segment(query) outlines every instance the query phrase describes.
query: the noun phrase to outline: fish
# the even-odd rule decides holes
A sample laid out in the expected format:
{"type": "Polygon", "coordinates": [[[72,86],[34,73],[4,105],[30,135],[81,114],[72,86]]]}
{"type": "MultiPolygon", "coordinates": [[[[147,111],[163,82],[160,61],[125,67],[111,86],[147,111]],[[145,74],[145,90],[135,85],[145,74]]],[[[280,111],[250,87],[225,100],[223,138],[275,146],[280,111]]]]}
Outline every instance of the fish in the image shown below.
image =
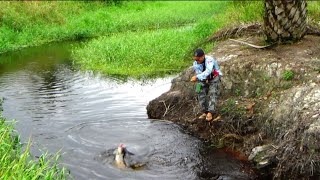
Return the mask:
{"type": "Polygon", "coordinates": [[[122,169],[127,167],[125,162],[124,160],[126,153],[125,149],[126,149],[123,144],[120,144],[117,149],[116,149],[114,153],[115,155],[115,163],[116,167],[120,168],[122,169]]]}
{"type": "Polygon", "coordinates": [[[120,169],[130,168],[135,169],[140,168],[144,166],[144,163],[139,162],[137,161],[137,157],[134,156],[135,154],[127,150],[127,149],[124,144],[119,144],[119,145],[115,151],[114,150],[115,158],[115,166],[120,169]]]}

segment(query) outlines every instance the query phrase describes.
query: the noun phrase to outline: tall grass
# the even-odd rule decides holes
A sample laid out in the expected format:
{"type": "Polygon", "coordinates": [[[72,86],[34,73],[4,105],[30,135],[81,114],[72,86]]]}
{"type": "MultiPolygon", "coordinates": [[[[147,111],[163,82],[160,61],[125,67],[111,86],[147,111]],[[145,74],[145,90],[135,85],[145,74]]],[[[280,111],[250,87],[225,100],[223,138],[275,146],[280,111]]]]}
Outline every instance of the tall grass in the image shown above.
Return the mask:
{"type": "Polygon", "coordinates": [[[94,27],[90,26],[86,27],[86,25],[92,23],[88,20],[89,14],[94,14],[97,9],[108,7],[107,3],[97,2],[88,3],[90,2],[54,1],[49,2],[43,1],[0,1],[0,8],[0,53],[17,49],[28,46],[34,46],[49,42],[71,39],[76,39],[83,36],[88,37],[92,36],[102,30],[95,25],[94,27]]]}
{"type": "Polygon", "coordinates": [[[184,58],[186,49],[191,48],[191,44],[196,38],[190,28],[181,28],[179,29],[168,29],[146,32],[131,32],[115,35],[111,37],[103,37],[92,41],[83,48],[75,50],[73,53],[76,60],[79,60],[75,63],[81,64],[84,69],[89,69],[102,72],[106,74],[125,77],[129,76],[140,77],[149,77],[156,74],[160,75],[166,72],[179,72],[184,58]]]}
{"type": "MultiPolygon", "coordinates": [[[[30,180],[37,179],[49,179],[47,180],[66,179],[67,175],[66,169],[58,166],[57,162],[58,158],[58,154],[54,156],[49,156],[48,154],[44,154],[37,160],[31,157],[30,152],[30,147],[31,145],[30,140],[26,147],[21,145],[19,137],[16,133],[13,126],[14,123],[8,121],[3,118],[0,110],[0,175],[1,179],[26,179],[30,180]]],[[[1,101],[0,104],[1,107],[1,101]]]]}
{"type": "MultiPolygon", "coordinates": [[[[99,71],[109,75],[117,75],[123,77],[132,77],[139,78],[161,76],[167,74],[180,72],[184,68],[188,66],[192,63],[190,52],[199,45],[208,51],[212,49],[212,44],[202,44],[203,40],[216,31],[224,27],[241,22],[248,22],[261,21],[262,17],[263,6],[261,2],[255,2],[243,4],[239,4],[224,2],[205,2],[205,4],[197,2],[188,2],[190,6],[182,5],[186,2],[157,2],[159,11],[150,10],[146,8],[149,4],[144,5],[137,14],[144,21],[144,25],[137,31],[132,32],[130,27],[126,25],[128,32],[121,33],[110,36],[101,37],[93,40],[82,47],[74,50],[73,55],[76,64],[80,65],[81,68],[95,71],[99,71]],[[183,26],[176,27],[176,23],[172,23],[172,19],[181,19],[185,18],[183,26]],[[161,22],[158,29],[153,29],[153,22],[161,22]],[[197,12],[192,16],[186,16],[185,12],[197,12]],[[171,19],[167,18],[162,18],[171,15],[171,19]],[[171,9],[169,10],[165,9],[168,5],[171,9]],[[194,20],[197,14],[202,14],[194,20]]],[[[133,13],[133,17],[137,15],[133,13]]]]}
{"type": "Polygon", "coordinates": [[[128,2],[124,2],[117,5],[111,5],[107,3],[100,2],[54,1],[49,2],[41,1],[17,1],[13,2],[7,1],[0,1],[0,53],[17,49],[22,47],[40,45],[48,42],[75,39],[79,39],[104,35],[108,35],[121,32],[163,28],[166,27],[178,27],[190,23],[194,23],[207,16],[211,16],[214,3],[208,2],[191,3],[189,2],[180,3],[174,2],[142,2],[138,1],[128,2]]]}
{"type": "MultiPolygon", "coordinates": [[[[222,28],[250,22],[262,22],[264,5],[262,1],[189,1],[183,2],[175,1],[140,1],[124,2],[113,5],[104,2],[68,1],[39,2],[35,1],[12,2],[0,1],[0,53],[22,47],[39,45],[47,42],[94,37],[96,38],[82,48],[78,48],[73,51],[74,62],[82,68],[102,72],[109,75],[130,76],[138,78],[156,76],[178,72],[189,65],[191,60],[190,56],[193,49],[200,47],[204,48],[208,53],[212,48],[213,44],[203,44],[204,40],[213,33],[222,28]]],[[[319,2],[309,2],[309,18],[319,22],[319,2]]]]}
{"type": "Polygon", "coordinates": [[[308,15],[309,21],[310,21],[315,24],[319,27],[320,27],[320,2],[318,1],[308,1],[308,5],[307,7],[308,11],[308,15]]]}

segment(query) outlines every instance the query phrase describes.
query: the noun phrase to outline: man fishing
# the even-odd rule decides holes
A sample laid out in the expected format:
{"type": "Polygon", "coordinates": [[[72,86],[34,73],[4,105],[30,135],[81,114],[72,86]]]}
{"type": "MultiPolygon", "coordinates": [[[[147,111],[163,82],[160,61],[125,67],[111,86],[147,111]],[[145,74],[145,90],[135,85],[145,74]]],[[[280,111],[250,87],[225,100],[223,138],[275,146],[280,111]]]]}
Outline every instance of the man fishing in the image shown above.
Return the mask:
{"type": "Polygon", "coordinates": [[[191,82],[197,82],[196,89],[198,95],[198,99],[201,109],[202,113],[199,119],[205,119],[210,122],[213,118],[213,114],[215,113],[217,100],[220,93],[220,86],[222,73],[221,72],[218,63],[216,59],[210,56],[206,55],[202,49],[196,49],[193,56],[194,61],[193,66],[194,72],[195,70],[196,75],[191,78],[191,82]]]}

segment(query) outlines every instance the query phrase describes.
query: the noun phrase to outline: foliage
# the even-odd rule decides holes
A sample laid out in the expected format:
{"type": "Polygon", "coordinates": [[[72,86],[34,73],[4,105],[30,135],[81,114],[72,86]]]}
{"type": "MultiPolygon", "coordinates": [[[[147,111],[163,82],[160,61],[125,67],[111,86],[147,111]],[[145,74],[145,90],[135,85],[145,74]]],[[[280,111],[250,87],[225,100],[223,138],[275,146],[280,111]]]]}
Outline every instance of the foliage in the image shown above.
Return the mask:
{"type": "MultiPolygon", "coordinates": [[[[68,39],[73,39],[80,31],[78,24],[77,18],[85,17],[94,12],[94,10],[105,7],[104,3],[92,2],[94,3],[63,1],[19,1],[0,1],[0,18],[1,22],[0,29],[0,53],[16,49],[27,46],[34,46],[53,41],[56,41],[68,39]]],[[[88,32],[95,32],[87,26],[88,32]]]]}
{"type": "Polygon", "coordinates": [[[308,17],[310,21],[311,22],[312,22],[318,25],[319,27],[320,25],[320,2],[318,1],[308,1],[308,17]]]}
{"type": "Polygon", "coordinates": [[[236,90],[235,88],[235,95],[237,96],[241,96],[241,90],[237,88],[236,90]]]}
{"type": "Polygon", "coordinates": [[[65,168],[60,168],[57,163],[59,157],[58,153],[57,155],[51,157],[47,154],[43,154],[37,161],[32,159],[30,153],[31,142],[29,142],[25,148],[20,142],[20,138],[15,131],[13,126],[14,122],[9,122],[2,117],[0,111],[0,159],[1,157],[0,166],[0,171],[1,179],[46,179],[51,180],[62,179],[66,179],[66,172],[65,168]]]}
{"type": "Polygon", "coordinates": [[[282,77],[283,79],[289,81],[287,80],[292,80],[294,77],[294,72],[290,70],[285,70],[282,75],[282,77]]]}
{"type": "MultiPolygon", "coordinates": [[[[224,27],[259,21],[262,21],[264,5],[262,1],[235,1],[231,2],[223,1],[174,2],[170,1],[134,1],[130,2],[113,0],[107,1],[32,1],[14,2],[0,1],[0,17],[1,21],[0,32],[0,53],[28,46],[34,46],[54,41],[71,40],[80,40],[86,38],[98,37],[89,42],[82,48],[75,49],[73,54],[75,63],[83,69],[89,69],[102,72],[108,75],[131,76],[138,78],[163,75],[177,72],[191,64],[191,52],[198,47],[204,48],[206,52],[210,51],[215,44],[206,42],[207,37],[224,27]],[[105,56],[112,54],[112,58],[105,56]],[[165,57],[169,55],[169,59],[165,57]]],[[[309,2],[309,18],[319,21],[319,2],[309,2]]]]}
{"type": "MultiPolygon", "coordinates": [[[[179,30],[170,29],[168,30],[161,30],[150,32],[131,32],[110,37],[103,37],[92,41],[83,48],[77,49],[73,52],[74,58],[78,60],[76,63],[81,64],[83,68],[100,71],[110,75],[116,75],[124,77],[128,76],[141,77],[141,74],[148,77],[157,74],[161,74],[164,72],[171,72],[178,73],[181,69],[181,63],[178,59],[183,59],[185,50],[184,48],[189,46],[195,38],[189,29],[177,29],[179,30]]],[[[186,66],[189,63],[185,63],[186,66]]]]}
{"type": "MultiPolygon", "coordinates": [[[[202,47],[207,52],[211,50],[214,44],[203,41],[214,32],[229,24],[229,12],[236,13],[236,7],[229,3],[225,2],[204,2],[198,3],[192,2],[184,3],[183,7],[180,2],[158,2],[154,4],[147,3],[140,7],[140,12],[129,13],[137,6],[127,5],[131,8],[127,10],[132,18],[125,17],[128,22],[132,21],[136,21],[135,26],[128,26],[132,23],[120,23],[130,32],[125,32],[95,39],[87,43],[84,47],[73,50],[73,54],[74,62],[84,69],[89,69],[95,71],[99,71],[109,75],[115,75],[123,77],[128,76],[138,78],[161,76],[165,74],[176,73],[187,67],[192,63],[191,56],[191,52],[198,47],[202,47]],[[138,20],[134,20],[135,18],[140,19],[143,17],[144,24],[140,24],[138,20]],[[158,22],[158,28],[154,28],[153,22],[158,22]],[[157,11],[151,9],[157,4],[157,11]],[[195,13],[191,16],[187,16],[188,12],[195,13]],[[175,16],[171,15],[174,10],[175,16]]],[[[234,18],[233,22],[238,21],[240,18],[234,18]]],[[[247,13],[250,11],[245,11],[243,5],[243,13],[247,13]]],[[[247,3],[249,5],[258,3],[247,3]]],[[[256,11],[252,5],[251,9],[256,11]]],[[[123,19],[119,16],[118,20],[123,19]]],[[[255,19],[250,20],[255,22],[255,19]]]]}

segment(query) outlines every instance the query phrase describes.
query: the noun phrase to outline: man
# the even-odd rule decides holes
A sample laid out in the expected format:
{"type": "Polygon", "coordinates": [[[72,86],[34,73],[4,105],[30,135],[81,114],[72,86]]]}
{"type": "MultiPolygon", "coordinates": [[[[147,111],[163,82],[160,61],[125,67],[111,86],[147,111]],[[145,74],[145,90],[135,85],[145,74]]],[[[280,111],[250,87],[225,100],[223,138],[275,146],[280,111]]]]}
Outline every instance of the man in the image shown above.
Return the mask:
{"type": "Polygon", "coordinates": [[[194,53],[193,59],[195,60],[193,64],[194,72],[195,70],[196,75],[191,78],[191,82],[198,82],[197,86],[198,100],[201,108],[202,114],[198,119],[206,119],[207,121],[211,121],[213,117],[214,111],[215,113],[217,100],[220,93],[219,88],[220,90],[220,81],[222,74],[219,67],[218,62],[213,57],[205,55],[204,51],[201,49],[197,49],[194,53]]]}

